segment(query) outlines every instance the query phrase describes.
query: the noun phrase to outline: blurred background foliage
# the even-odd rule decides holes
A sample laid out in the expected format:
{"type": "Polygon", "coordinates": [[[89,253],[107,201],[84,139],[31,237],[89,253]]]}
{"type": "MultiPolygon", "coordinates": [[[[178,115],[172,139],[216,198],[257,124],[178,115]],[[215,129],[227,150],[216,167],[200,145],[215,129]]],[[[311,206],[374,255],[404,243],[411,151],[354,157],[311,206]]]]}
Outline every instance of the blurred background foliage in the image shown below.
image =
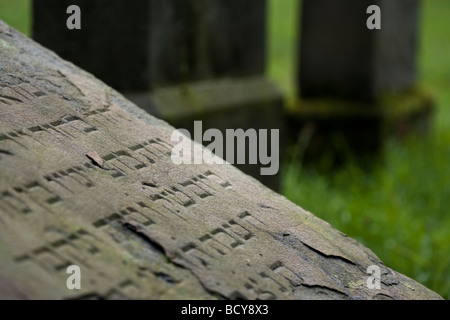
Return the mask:
{"type": "Polygon", "coordinates": [[[32,0],[0,0],[0,18],[13,27],[25,34],[29,36],[31,35],[31,6],[32,0]]]}
{"type": "MultiPolygon", "coordinates": [[[[419,67],[420,73],[420,84],[434,94],[437,106],[433,128],[428,136],[411,136],[401,142],[393,138],[387,143],[384,160],[376,164],[374,169],[368,172],[360,167],[349,153],[347,165],[336,169],[327,168],[326,159],[315,166],[303,166],[300,156],[285,162],[282,168],[283,179],[282,192],[286,197],[330,223],[335,227],[369,247],[390,267],[422,283],[447,299],[450,297],[450,212],[450,190],[447,186],[450,179],[450,50],[450,0],[423,0],[419,67]]],[[[268,51],[267,74],[285,92],[288,102],[295,94],[296,51],[298,44],[300,0],[268,0],[268,51]]],[[[30,35],[31,21],[31,0],[0,0],[0,18],[25,34],[30,35]]]]}

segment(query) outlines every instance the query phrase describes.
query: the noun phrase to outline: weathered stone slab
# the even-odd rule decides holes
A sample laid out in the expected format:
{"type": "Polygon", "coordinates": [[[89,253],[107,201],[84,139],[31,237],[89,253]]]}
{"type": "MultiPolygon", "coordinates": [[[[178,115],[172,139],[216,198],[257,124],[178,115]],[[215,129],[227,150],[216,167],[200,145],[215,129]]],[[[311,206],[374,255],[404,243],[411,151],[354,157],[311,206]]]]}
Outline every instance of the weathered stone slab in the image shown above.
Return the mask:
{"type": "Polygon", "coordinates": [[[368,249],[259,183],[230,165],[174,165],[170,159],[172,127],[144,112],[92,76],[31,41],[0,21],[0,298],[13,298],[169,298],[328,299],[438,299],[438,295],[416,282],[388,268],[368,249]],[[73,264],[79,265],[82,272],[82,290],[69,291],[66,287],[66,267],[73,264]],[[381,267],[381,290],[372,290],[365,287],[367,266],[374,264],[381,267]]]}

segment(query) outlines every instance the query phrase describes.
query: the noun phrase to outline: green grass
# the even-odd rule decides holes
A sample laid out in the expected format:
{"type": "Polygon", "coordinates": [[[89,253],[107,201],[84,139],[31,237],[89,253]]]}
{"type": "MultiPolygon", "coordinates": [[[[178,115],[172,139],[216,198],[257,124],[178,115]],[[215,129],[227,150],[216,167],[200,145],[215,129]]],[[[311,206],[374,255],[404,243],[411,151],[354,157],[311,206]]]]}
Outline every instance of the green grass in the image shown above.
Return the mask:
{"type": "MultiPolygon", "coordinates": [[[[437,103],[436,122],[429,137],[413,137],[402,143],[392,140],[387,143],[385,161],[376,165],[375,169],[368,174],[352,161],[338,170],[325,172],[311,167],[305,168],[297,161],[284,163],[282,192],[290,199],[372,249],[388,266],[417,280],[446,298],[450,299],[450,186],[450,134],[448,130],[450,121],[450,21],[447,14],[450,10],[450,1],[440,0],[424,1],[422,27],[420,66],[420,82],[435,95],[437,103]]],[[[281,77],[275,60],[270,62],[274,69],[269,68],[272,77],[288,92],[292,92],[286,84],[285,76],[281,77]]],[[[274,35],[271,39],[274,46],[287,46],[274,35]]],[[[286,10],[286,15],[291,9],[281,6],[277,10],[286,10]]],[[[282,12],[276,12],[278,20],[284,16],[282,12]]],[[[272,59],[279,59],[282,55],[272,54],[272,59]]],[[[284,2],[279,0],[272,0],[272,5],[284,2]]],[[[285,60],[279,63],[285,68],[285,60]]]]}
{"type": "MultiPolygon", "coordinates": [[[[404,143],[389,141],[386,148],[386,160],[378,165],[371,173],[366,173],[356,165],[351,163],[337,171],[325,173],[311,168],[303,168],[300,162],[284,163],[283,174],[283,193],[293,201],[327,221],[372,249],[388,266],[413,278],[439,293],[446,299],[450,298],[450,188],[446,185],[450,178],[450,133],[447,129],[450,123],[450,21],[447,16],[450,11],[450,0],[425,0],[424,4],[420,62],[420,77],[423,84],[435,95],[438,107],[434,129],[429,138],[412,138],[404,143]]],[[[295,93],[296,50],[298,35],[297,17],[299,10],[299,0],[269,0],[268,49],[268,74],[291,98],[295,93]]],[[[30,35],[30,0],[0,0],[0,18],[26,34],[30,35]]]]}
{"type": "Polygon", "coordinates": [[[27,35],[31,35],[31,0],[0,0],[0,19],[1,19],[21,32],[27,35]]]}
{"type": "Polygon", "coordinates": [[[450,159],[449,136],[436,136],[426,141],[410,141],[400,144],[391,140],[387,147],[386,161],[373,170],[369,175],[354,164],[349,164],[339,170],[325,174],[321,171],[310,168],[304,171],[298,163],[287,163],[283,171],[284,180],[283,192],[288,198],[327,221],[337,228],[370,248],[390,267],[413,278],[439,293],[447,299],[450,295],[450,267],[449,263],[450,249],[450,220],[448,214],[450,203],[450,189],[446,186],[450,171],[447,160],[450,159]]]}
{"type": "Polygon", "coordinates": [[[268,3],[268,45],[267,49],[268,53],[267,70],[269,77],[277,83],[287,96],[291,96],[295,94],[295,80],[297,60],[296,51],[299,44],[298,38],[299,30],[297,20],[300,8],[298,0],[269,0],[268,3]]]}

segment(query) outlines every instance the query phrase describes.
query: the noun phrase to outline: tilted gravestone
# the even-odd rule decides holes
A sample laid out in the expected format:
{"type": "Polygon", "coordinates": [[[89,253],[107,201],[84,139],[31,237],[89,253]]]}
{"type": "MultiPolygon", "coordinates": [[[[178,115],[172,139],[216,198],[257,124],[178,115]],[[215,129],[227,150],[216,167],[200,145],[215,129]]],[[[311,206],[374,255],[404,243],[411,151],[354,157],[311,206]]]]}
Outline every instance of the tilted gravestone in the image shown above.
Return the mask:
{"type": "Polygon", "coordinates": [[[438,295],[415,281],[385,266],[370,250],[230,165],[175,165],[170,159],[172,127],[141,110],[115,91],[87,73],[30,40],[0,21],[0,298],[174,298],[323,299],[440,299],[438,295]],[[67,268],[77,264],[81,270],[81,290],[67,290],[67,268]],[[381,289],[369,289],[366,284],[370,264],[381,267],[381,289]]]}
{"type": "MultiPolygon", "coordinates": [[[[150,113],[167,121],[176,127],[188,129],[193,137],[194,120],[203,120],[203,129],[216,128],[225,133],[225,129],[283,129],[282,96],[279,90],[264,77],[266,50],[266,1],[240,0],[142,0],[138,1],[118,0],[113,1],[103,0],[33,0],[33,38],[66,59],[85,69],[121,92],[128,98],[150,113]],[[81,30],[66,29],[67,6],[77,4],[81,10],[81,30]]],[[[278,189],[280,176],[259,176],[260,166],[247,164],[239,167],[274,189],[278,189]]]]}
{"type": "Polygon", "coordinates": [[[369,151],[378,150],[382,143],[385,133],[393,132],[402,135],[414,129],[426,127],[432,107],[432,98],[419,87],[417,77],[417,64],[420,10],[420,0],[344,0],[340,1],[328,0],[304,0],[302,4],[301,33],[301,43],[299,55],[298,89],[300,97],[292,111],[293,126],[297,131],[307,123],[314,123],[317,134],[314,138],[316,145],[326,145],[325,141],[337,133],[343,134],[350,144],[357,149],[369,151]],[[380,7],[381,29],[368,29],[367,21],[373,12],[367,13],[368,8],[373,5],[380,7]]]}

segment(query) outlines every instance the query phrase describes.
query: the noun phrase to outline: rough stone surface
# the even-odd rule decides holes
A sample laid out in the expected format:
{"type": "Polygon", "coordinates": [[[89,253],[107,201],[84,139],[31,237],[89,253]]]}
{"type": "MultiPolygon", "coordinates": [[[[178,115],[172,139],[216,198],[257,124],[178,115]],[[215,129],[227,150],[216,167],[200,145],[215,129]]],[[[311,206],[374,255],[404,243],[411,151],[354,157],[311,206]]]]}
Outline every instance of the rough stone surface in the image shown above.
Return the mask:
{"type": "Polygon", "coordinates": [[[173,128],[140,110],[117,93],[90,75],[29,40],[0,21],[0,298],[174,298],[323,299],[436,299],[441,297],[425,287],[385,266],[371,251],[314,216],[229,165],[206,165],[176,166],[170,160],[170,138],[173,128]],[[66,266],[77,263],[82,269],[82,291],[71,291],[66,288],[66,266]],[[366,267],[374,263],[382,268],[381,290],[369,290],[366,286],[366,267]]]}

